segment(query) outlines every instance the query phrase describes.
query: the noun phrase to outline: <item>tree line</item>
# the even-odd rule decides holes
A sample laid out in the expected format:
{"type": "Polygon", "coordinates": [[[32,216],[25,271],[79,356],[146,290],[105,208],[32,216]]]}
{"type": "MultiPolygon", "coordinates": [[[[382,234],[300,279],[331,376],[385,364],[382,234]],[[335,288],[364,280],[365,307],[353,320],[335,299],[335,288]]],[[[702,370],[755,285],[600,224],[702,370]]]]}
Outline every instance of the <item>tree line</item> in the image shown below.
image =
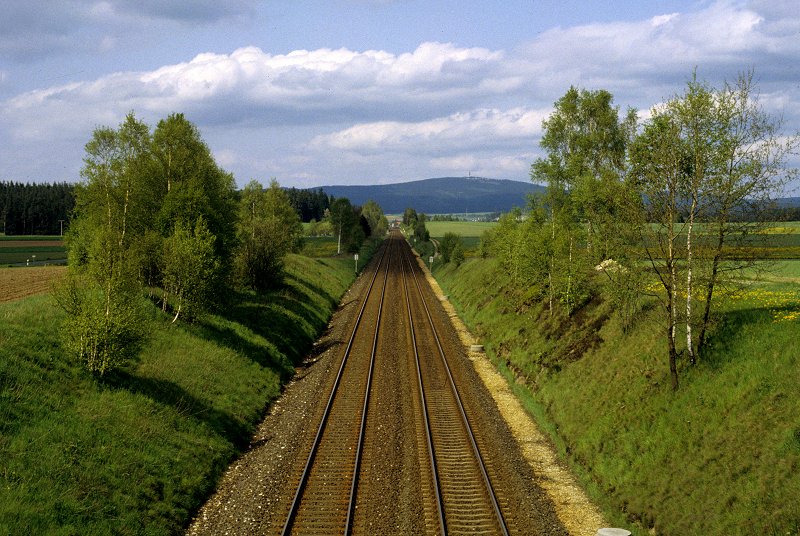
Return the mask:
{"type": "Polygon", "coordinates": [[[285,189],[290,202],[297,212],[302,222],[307,223],[312,221],[320,221],[324,219],[326,211],[329,210],[335,198],[327,194],[320,188],[304,189],[292,188],[285,189]]]}
{"type": "Polygon", "coordinates": [[[800,144],[798,135],[784,135],[782,121],[765,112],[757,100],[752,73],[744,73],[718,89],[693,77],[682,92],[650,110],[649,117],[640,123],[633,108],[622,114],[608,91],[571,88],[555,104],[554,112],[543,122],[544,132],[540,144],[546,154],[531,165],[531,180],[547,186],[546,193],[531,199],[528,213],[512,212],[500,218],[499,225],[482,238],[481,253],[495,256],[522,301],[543,300],[551,314],[571,315],[598,294],[609,300],[626,327],[632,323],[647,294],[658,301],[673,390],[679,386],[677,362],[681,354],[693,365],[703,355],[720,289],[735,284],[737,272],[754,264],[754,259],[739,259],[737,246],[751,244],[766,220],[775,216],[772,201],[798,173],[788,163],[800,144]]]}
{"type": "MultiPolygon", "coordinates": [[[[196,127],[181,114],[171,114],[153,129],[131,114],[116,128],[104,127],[96,129],[86,147],[80,182],[74,187],[75,204],[69,229],[65,237],[68,256],[68,276],[55,294],[57,302],[68,313],[63,332],[66,347],[82,360],[90,371],[102,375],[131,359],[146,339],[146,295],[172,316],[172,323],[182,317],[192,319],[212,308],[221,306],[234,289],[247,289],[261,293],[282,283],[285,255],[300,250],[303,234],[302,221],[290,194],[273,179],[267,187],[253,179],[238,193],[232,175],[218,166],[196,127]]],[[[333,206],[345,207],[340,230],[353,236],[351,246],[380,227],[346,200],[336,200],[330,211],[331,219],[341,214],[333,206]],[[360,235],[352,233],[352,220],[366,219],[360,235]]],[[[304,198],[323,203],[322,192],[304,198]]]]}
{"type": "Polygon", "coordinates": [[[64,182],[49,184],[33,184],[2,181],[0,185],[0,232],[9,235],[59,235],[68,224],[69,216],[74,206],[73,185],[64,182]]]}
{"type": "MultiPolygon", "coordinates": [[[[9,181],[0,181],[0,232],[10,235],[58,235],[68,227],[71,214],[75,204],[75,185],[67,182],[53,183],[25,183],[9,181]]],[[[302,222],[322,221],[335,198],[327,194],[320,188],[312,189],[300,189],[292,187],[284,189],[291,205],[297,212],[302,222]]]]}

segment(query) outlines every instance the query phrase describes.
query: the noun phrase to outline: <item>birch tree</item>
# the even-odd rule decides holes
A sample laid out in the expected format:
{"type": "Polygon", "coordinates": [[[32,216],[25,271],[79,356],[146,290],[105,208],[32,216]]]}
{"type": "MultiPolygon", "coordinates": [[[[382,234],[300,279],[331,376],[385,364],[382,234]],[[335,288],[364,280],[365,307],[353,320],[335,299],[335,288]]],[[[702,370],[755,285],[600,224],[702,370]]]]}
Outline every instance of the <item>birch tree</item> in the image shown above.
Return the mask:
{"type": "Polygon", "coordinates": [[[652,293],[660,300],[665,316],[664,328],[668,350],[668,362],[672,388],[677,391],[679,384],[677,361],[678,354],[676,336],[679,319],[679,309],[678,294],[680,283],[679,273],[682,248],[678,242],[681,230],[679,226],[681,197],[687,161],[686,152],[680,136],[680,129],[667,110],[653,110],[653,116],[632,144],[630,153],[631,169],[628,178],[628,186],[639,195],[630,198],[633,204],[630,216],[636,223],[640,233],[640,244],[646,259],[655,275],[661,291],[652,293]]]}
{"type": "Polygon", "coordinates": [[[152,191],[148,188],[146,171],[150,168],[150,135],[148,127],[129,114],[118,129],[103,127],[95,130],[91,139],[86,145],[82,181],[76,188],[75,224],[70,228],[67,239],[70,261],[70,276],[56,294],[57,301],[68,314],[64,329],[64,342],[91,371],[101,375],[125,362],[134,355],[143,338],[141,308],[137,305],[141,298],[141,284],[138,279],[137,257],[131,245],[143,234],[152,216],[147,209],[151,204],[152,191]]]}
{"type": "Polygon", "coordinates": [[[789,163],[791,158],[797,155],[800,139],[797,134],[785,134],[783,120],[766,112],[759,101],[752,70],[739,74],[734,83],[726,83],[722,89],[715,92],[715,106],[713,113],[724,134],[718,147],[720,170],[713,176],[709,187],[708,232],[710,238],[709,275],[705,283],[704,307],[697,340],[698,354],[704,349],[711,317],[715,289],[733,273],[751,265],[753,260],[737,259],[732,255],[732,247],[763,227],[771,201],[781,194],[786,184],[798,176],[798,170],[789,163]]]}
{"type": "Polygon", "coordinates": [[[261,291],[274,287],[282,281],[285,254],[299,250],[302,238],[302,227],[299,216],[290,203],[288,196],[274,179],[266,190],[256,181],[252,181],[243,189],[239,212],[239,248],[237,252],[237,267],[242,282],[253,289],[261,291]]]}
{"type": "Polygon", "coordinates": [[[554,299],[558,296],[570,312],[577,306],[577,296],[583,292],[579,281],[586,279],[585,274],[589,264],[593,265],[608,257],[617,249],[615,228],[619,219],[615,212],[623,187],[622,179],[626,164],[626,149],[636,124],[635,112],[631,109],[621,120],[618,107],[613,106],[613,97],[605,90],[587,91],[572,87],[556,102],[554,111],[543,123],[544,134],[539,145],[546,151],[546,156],[536,160],[531,167],[531,181],[547,185],[546,203],[549,209],[552,252],[548,276],[549,288],[549,307],[552,315],[554,299]],[[586,266],[576,260],[582,258],[586,266]]]}
{"type": "Polygon", "coordinates": [[[697,261],[702,260],[696,253],[695,223],[704,218],[713,178],[720,173],[721,148],[725,143],[725,131],[716,112],[717,104],[713,91],[706,85],[698,82],[695,75],[688,84],[685,94],[668,102],[665,112],[678,127],[682,145],[686,149],[685,162],[680,164],[683,168],[684,174],[681,191],[681,201],[685,205],[686,221],[685,229],[686,243],[685,270],[686,274],[685,293],[685,319],[686,349],[691,365],[697,361],[693,336],[696,268],[697,261]]]}
{"type": "Polygon", "coordinates": [[[189,317],[193,317],[210,307],[214,276],[219,267],[219,261],[214,253],[214,236],[208,229],[203,219],[199,218],[193,229],[183,222],[177,223],[171,236],[164,241],[163,264],[163,277],[164,297],[162,303],[165,311],[170,297],[174,297],[176,304],[174,308],[175,313],[172,322],[176,322],[180,314],[185,311],[189,317]]]}

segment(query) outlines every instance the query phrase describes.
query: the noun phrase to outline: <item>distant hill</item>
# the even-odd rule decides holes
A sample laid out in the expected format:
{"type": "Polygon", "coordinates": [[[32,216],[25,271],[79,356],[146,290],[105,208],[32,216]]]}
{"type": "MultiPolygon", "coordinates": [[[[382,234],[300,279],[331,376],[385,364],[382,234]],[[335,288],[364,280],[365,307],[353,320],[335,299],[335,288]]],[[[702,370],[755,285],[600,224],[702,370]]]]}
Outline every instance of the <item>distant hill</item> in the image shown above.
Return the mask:
{"type": "Polygon", "coordinates": [[[392,184],[360,186],[343,185],[323,186],[324,192],[337,197],[347,197],[354,205],[361,205],[371,199],[381,206],[385,213],[394,214],[401,213],[410,206],[417,211],[429,214],[443,214],[487,212],[506,212],[515,207],[525,207],[527,194],[544,191],[544,187],[525,182],[477,177],[444,177],[392,184]]]}
{"type": "Polygon", "coordinates": [[[791,208],[800,207],[800,197],[788,197],[784,198],[780,198],[776,200],[777,206],[781,208],[791,208]]]}

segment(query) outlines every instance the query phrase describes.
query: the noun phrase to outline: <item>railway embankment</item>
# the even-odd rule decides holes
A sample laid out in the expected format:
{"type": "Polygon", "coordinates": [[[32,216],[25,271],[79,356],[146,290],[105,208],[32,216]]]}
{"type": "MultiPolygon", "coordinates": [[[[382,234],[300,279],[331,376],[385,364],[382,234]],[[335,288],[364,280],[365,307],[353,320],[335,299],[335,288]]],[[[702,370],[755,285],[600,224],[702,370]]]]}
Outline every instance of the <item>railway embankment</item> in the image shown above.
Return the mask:
{"type": "Polygon", "coordinates": [[[551,317],[545,304],[520,301],[491,259],[472,258],[458,267],[448,265],[435,270],[436,279],[477,342],[484,346],[492,368],[504,376],[506,385],[533,418],[612,525],[626,527],[638,535],[661,534],[800,534],[800,399],[796,395],[800,379],[800,325],[794,312],[800,304],[800,282],[794,272],[774,273],[773,280],[755,281],[746,290],[722,303],[709,348],[696,365],[680,360],[681,387],[675,392],[671,389],[663,333],[654,305],[645,302],[634,323],[624,328],[608,304],[593,299],[569,318],[551,317]]]}
{"type": "Polygon", "coordinates": [[[237,294],[226,309],[189,323],[172,323],[153,305],[147,327],[151,335],[135,363],[121,371],[97,379],[66,355],[59,342],[58,328],[64,314],[46,293],[0,303],[0,534],[181,534],[191,517],[215,487],[226,467],[250,446],[252,435],[267,409],[308,353],[354,278],[352,258],[320,259],[289,255],[285,287],[261,297],[251,293],[237,294]]]}
{"type": "Polygon", "coordinates": [[[213,497],[207,502],[188,531],[192,534],[269,534],[288,533],[339,534],[352,530],[354,534],[430,534],[467,532],[483,527],[489,533],[532,534],[594,534],[598,524],[589,532],[568,532],[555,513],[552,499],[542,491],[542,480],[522,458],[512,433],[471,364],[445,310],[412,260],[407,245],[397,236],[390,240],[386,255],[369,267],[347,294],[323,338],[317,343],[318,353],[308,361],[261,424],[249,451],[230,467],[213,497]],[[463,411],[456,409],[458,397],[463,404],[463,411]]]}

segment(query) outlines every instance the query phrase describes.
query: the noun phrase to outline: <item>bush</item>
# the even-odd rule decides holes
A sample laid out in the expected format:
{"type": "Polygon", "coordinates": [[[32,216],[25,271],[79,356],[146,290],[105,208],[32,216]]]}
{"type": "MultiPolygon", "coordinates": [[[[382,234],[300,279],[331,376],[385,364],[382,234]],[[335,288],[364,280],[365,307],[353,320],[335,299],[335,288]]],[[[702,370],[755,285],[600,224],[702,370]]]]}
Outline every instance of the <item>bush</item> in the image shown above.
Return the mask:
{"type": "Polygon", "coordinates": [[[460,242],[460,238],[457,234],[450,232],[446,232],[440,242],[440,253],[442,257],[443,262],[446,263],[450,262],[452,252],[456,244],[460,242]]]}
{"type": "Polygon", "coordinates": [[[83,363],[89,371],[101,376],[130,362],[135,358],[145,339],[146,330],[144,313],[141,304],[142,297],[136,292],[129,291],[120,285],[104,288],[87,278],[71,275],[56,289],[55,296],[58,303],[68,314],[62,326],[62,338],[65,349],[83,363]]]}

